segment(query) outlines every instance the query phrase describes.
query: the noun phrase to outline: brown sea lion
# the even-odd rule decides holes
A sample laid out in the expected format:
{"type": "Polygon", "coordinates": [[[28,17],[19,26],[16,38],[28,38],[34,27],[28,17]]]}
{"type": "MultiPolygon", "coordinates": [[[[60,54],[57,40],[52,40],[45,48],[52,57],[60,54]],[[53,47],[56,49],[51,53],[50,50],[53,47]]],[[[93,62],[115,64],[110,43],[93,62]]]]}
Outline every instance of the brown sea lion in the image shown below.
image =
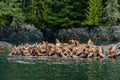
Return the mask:
{"type": "Polygon", "coordinates": [[[115,58],[116,56],[116,48],[115,47],[117,46],[112,47],[114,46],[109,46],[109,53],[107,57],[110,58],[115,58]]]}
{"type": "Polygon", "coordinates": [[[105,58],[105,54],[103,53],[104,51],[103,50],[103,46],[102,44],[99,48],[99,53],[98,53],[101,58],[105,58]]]}
{"type": "Polygon", "coordinates": [[[89,45],[94,45],[94,43],[90,38],[87,43],[89,45]]]}

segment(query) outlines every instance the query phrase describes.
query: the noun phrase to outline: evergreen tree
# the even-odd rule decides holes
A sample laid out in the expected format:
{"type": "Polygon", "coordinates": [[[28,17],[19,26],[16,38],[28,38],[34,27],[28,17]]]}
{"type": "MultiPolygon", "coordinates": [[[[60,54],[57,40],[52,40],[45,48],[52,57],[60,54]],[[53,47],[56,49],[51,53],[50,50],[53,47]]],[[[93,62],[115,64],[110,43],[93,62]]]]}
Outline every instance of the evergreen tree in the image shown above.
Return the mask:
{"type": "Polygon", "coordinates": [[[52,27],[58,27],[56,26],[63,27],[73,27],[78,26],[76,27],[80,26],[82,21],[85,20],[86,16],[84,14],[86,10],[88,3],[87,5],[88,0],[80,0],[82,1],[78,0],[61,0],[63,1],[57,0],[49,0],[49,4],[50,10],[51,12],[49,16],[48,14],[48,25],[52,27]]]}
{"type": "Polygon", "coordinates": [[[36,9],[37,11],[36,2],[33,0],[24,0],[22,3],[22,8],[26,18],[25,21],[27,23],[35,24],[38,23],[38,19],[36,15],[36,9]],[[24,7],[23,5],[24,3],[24,7]]]}
{"type": "Polygon", "coordinates": [[[87,19],[86,19],[84,24],[87,25],[94,25],[99,26],[101,21],[101,17],[103,12],[103,9],[102,0],[89,0],[88,4],[89,2],[89,6],[86,14],[87,19]]]}
{"type": "Polygon", "coordinates": [[[12,1],[14,0],[9,1],[9,3],[7,2],[6,4],[6,0],[4,1],[0,1],[0,26],[9,26],[7,25],[16,26],[18,27],[19,25],[20,24],[24,22],[25,18],[21,8],[17,6],[14,6],[17,4],[15,3],[17,0],[12,1]]]}
{"type": "Polygon", "coordinates": [[[109,26],[116,25],[119,19],[120,19],[120,15],[119,8],[118,0],[107,0],[105,10],[104,14],[105,12],[105,15],[103,19],[106,25],[107,24],[109,26]]]}
{"type": "Polygon", "coordinates": [[[36,3],[36,16],[38,19],[38,23],[36,23],[36,26],[39,28],[46,28],[47,26],[46,27],[47,24],[48,19],[47,21],[48,18],[48,14],[50,13],[50,10],[47,4],[47,1],[43,0],[37,0],[36,3]]]}
{"type": "Polygon", "coordinates": [[[21,3],[23,4],[24,2],[24,6],[22,6],[23,10],[24,13],[26,18],[25,21],[27,23],[33,24],[38,28],[46,28],[47,18],[49,11],[49,7],[48,9],[46,2],[48,1],[42,0],[25,0],[21,3]]]}

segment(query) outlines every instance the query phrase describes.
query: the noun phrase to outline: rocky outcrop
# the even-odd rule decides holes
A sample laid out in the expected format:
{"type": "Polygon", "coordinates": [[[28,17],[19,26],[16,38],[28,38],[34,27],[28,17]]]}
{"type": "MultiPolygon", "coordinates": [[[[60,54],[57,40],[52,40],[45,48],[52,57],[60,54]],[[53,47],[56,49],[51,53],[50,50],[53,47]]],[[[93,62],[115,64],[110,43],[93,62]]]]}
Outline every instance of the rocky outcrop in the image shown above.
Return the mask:
{"type": "Polygon", "coordinates": [[[40,30],[36,28],[33,26],[31,28],[31,25],[23,25],[19,28],[11,27],[0,27],[0,41],[4,41],[17,45],[23,43],[23,44],[26,43],[34,43],[41,42],[43,40],[43,36],[40,30]]]}
{"type": "Polygon", "coordinates": [[[104,53],[107,54],[109,53],[108,48],[109,50],[109,46],[115,46],[116,50],[117,53],[118,51],[120,55],[120,42],[119,42],[115,44],[113,44],[105,45],[104,48],[104,53]]]}
{"type": "Polygon", "coordinates": [[[1,41],[0,42],[0,53],[10,53],[11,49],[13,46],[13,45],[7,42],[1,41]]]}
{"type": "Polygon", "coordinates": [[[19,28],[11,27],[0,27],[0,41],[5,41],[13,44],[18,45],[22,43],[24,44],[27,43],[38,43],[44,41],[42,40],[54,43],[56,38],[60,40],[62,42],[68,42],[68,40],[73,39],[77,40],[81,43],[85,43],[87,42],[89,38],[93,40],[96,45],[106,45],[116,43],[120,41],[120,26],[116,26],[108,28],[103,28],[91,27],[93,28],[89,27],[75,28],[66,28],[68,29],[62,28],[55,28],[39,29],[35,28],[35,26],[31,24],[22,24],[19,28]]]}
{"type": "Polygon", "coordinates": [[[106,45],[119,42],[120,40],[120,26],[114,26],[116,27],[106,28],[95,28],[97,27],[91,28],[87,27],[83,28],[78,28],[64,29],[60,29],[58,34],[57,37],[60,41],[65,42],[66,42],[71,39],[73,39],[77,40],[82,43],[88,42],[87,41],[89,38],[93,40],[94,41],[96,45],[102,45],[100,44],[106,45]]]}

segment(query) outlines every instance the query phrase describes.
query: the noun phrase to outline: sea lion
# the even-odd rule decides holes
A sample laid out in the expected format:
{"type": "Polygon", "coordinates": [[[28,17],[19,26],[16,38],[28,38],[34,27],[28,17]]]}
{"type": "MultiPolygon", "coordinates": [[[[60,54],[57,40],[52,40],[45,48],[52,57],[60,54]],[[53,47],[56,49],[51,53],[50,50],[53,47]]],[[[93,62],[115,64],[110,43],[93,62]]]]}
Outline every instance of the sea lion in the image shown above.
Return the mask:
{"type": "Polygon", "coordinates": [[[94,43],[90,38],[87,43],[89,45],[94,45],[94,43]]]}
{"type": "Polygon", "coordinates": [[[110,58],[115,58],[116,56],[116,46],[109,46],[109,53],[107,57],[110,58]]]}
{"type": "Polygon", "coordinates": [[[98,53],[101,58],[105,58],[105,54],[103,53],[104,51],[103,50],[103,46],[102,44],[99,48],[99,53],[98,53]]]}

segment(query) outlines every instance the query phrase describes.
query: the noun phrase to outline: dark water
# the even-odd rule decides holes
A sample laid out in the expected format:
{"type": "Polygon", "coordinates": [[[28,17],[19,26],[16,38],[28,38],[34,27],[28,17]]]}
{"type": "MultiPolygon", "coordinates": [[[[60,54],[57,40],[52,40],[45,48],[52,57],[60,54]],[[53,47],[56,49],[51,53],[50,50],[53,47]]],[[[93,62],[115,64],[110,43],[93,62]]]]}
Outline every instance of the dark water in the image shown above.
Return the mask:
{"type": "Polygon", "coordinates": [[[55,58],[49,59],[45,58],[39,59],[41,58],[30,58],[24,57],[15,58],[17,57],[12,58],[4,55],[0,55],[0,80],[120,80],[120,59],[115,60],[111,59],[103,60],[97,60],[91,59],[93,60],[85,59],[81,59],[77,60],[69,59],[70,60],[64,59],[55,58]]]}

